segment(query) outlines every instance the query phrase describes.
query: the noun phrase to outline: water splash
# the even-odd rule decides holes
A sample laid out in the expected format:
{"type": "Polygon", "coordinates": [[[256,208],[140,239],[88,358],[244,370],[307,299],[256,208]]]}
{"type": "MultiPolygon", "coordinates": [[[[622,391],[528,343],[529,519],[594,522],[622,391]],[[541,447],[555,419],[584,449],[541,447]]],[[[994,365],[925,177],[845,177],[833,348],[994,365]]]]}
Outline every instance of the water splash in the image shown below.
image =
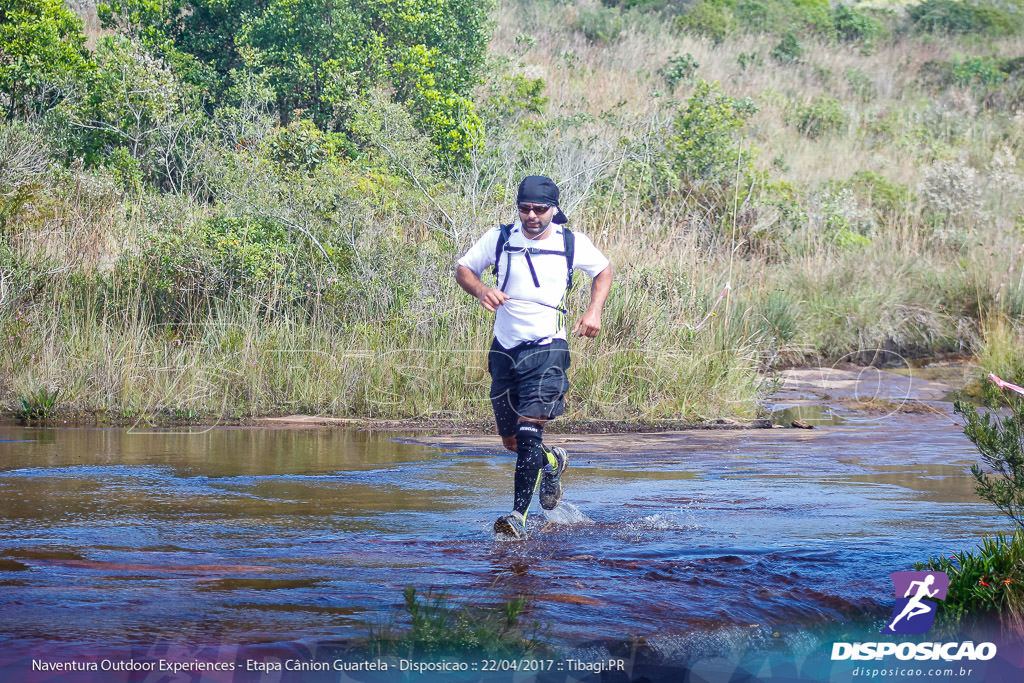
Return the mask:
{"type": "Polygon", "coordinates": [[[673,530],[694,531],[700,530],[704,527],[697,523],[690,512],[681,510],[677,512],[655,514],[642,517],[630,525],[634,528],[640,530],[663,531],[673,530]]]}
{"type": "Polygon", "coordinates": [[[547,522],[562,525],[589,525],[594,524],[593,520],[579,510],[577,506],[567,502],[562,502],[558,507],[553,510],[543,510],[544,517],[547,522]]]}

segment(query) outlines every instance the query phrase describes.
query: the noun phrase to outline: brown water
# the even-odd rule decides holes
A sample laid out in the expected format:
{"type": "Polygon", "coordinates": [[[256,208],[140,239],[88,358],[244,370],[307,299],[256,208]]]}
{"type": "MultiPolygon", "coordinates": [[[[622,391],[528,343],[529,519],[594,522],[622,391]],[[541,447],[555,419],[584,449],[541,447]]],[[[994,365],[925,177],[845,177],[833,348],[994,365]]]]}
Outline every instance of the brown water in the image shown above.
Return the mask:
{"type": "Polygon", "coordinates": [[[7,660],[43,652],[65,656],[140,646],[333,640],[359,636],[396,613],[405,585],[447,590],[454,602],[495,603],[522,593],[533,598],[528,618],[549,624],[549,638],[566,645],[643,636],[655,649],[670,652],[694,633],[769,631],[886,611],[891,603],[890,573],[932,556],[974,547],[982,536],[1008,525],[975,496],[968,468],[977,455],[950,418],[947,406],[937,413],[876,416],[808,430],[785,429],[549,438],[568,447],[572,455],[564,504],[553,513],[531,512],[528,543],[498,542],[489,531],[495,517],[510,508],[513,456],[499,449],[495,437],[430,439],[329,429],[216,429],[181,432],[0,427],[0,644],[7,660]]]}

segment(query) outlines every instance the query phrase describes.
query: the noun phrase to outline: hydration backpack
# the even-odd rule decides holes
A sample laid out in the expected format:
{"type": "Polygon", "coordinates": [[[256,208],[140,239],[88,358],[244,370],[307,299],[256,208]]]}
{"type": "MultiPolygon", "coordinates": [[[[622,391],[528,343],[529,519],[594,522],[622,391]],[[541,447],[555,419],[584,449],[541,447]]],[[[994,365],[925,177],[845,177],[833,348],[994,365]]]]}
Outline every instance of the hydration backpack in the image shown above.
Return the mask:
{"type": "MultiPolygon", "coordinates": [[[[547,250],[534,247],[523,247],[523,252],[526,256],[527,261],[535,286],[540,287],[539,282],[530,256],[542,254],[562,255],[566,258],[567,270],[567,276],[566,295],[573,288],[574,264],[574,235],[571,230],[563,226],[562,229],[564,245],[564,251],[547,250]]],[[[498,273],[498,264],[509,240],[514,224],[500,224],[499,229],[499,236],[495,252],[495,263],[493,267],[494,274],[498,273]]],[[[504,280],[500,286],[500,290],[504,291],[507,284],[511,268],[511,252],[506,259],[506,267],[504,280]]]]}

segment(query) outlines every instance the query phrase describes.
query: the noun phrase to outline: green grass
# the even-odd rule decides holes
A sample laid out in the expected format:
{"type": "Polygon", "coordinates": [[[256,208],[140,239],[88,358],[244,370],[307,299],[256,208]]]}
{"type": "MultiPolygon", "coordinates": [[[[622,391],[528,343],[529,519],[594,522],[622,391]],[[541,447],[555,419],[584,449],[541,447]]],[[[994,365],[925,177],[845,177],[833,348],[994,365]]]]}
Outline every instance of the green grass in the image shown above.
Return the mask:
{"type": "Polygon", "coordinates": [[[935,626],[940,634],[953,635],[996,625],[1016,635],[1024,634],[1024,535],[1019,532],[1009,536],[999,535],[985,538],[976,550],[957,553],[949,557],[941,556],[916,565],[915,571],[944,571],[951,580],[947,594],[938,612],[935,626]]]}
{"type": "Polygon", "coordinates": [[[40,388],[19,398],[20,407],[15,412],[16,416],[21,420],[28,423],[38,420],[45,420],[55,414],[59,390],[50,391],[45,388],[40,388]]]}

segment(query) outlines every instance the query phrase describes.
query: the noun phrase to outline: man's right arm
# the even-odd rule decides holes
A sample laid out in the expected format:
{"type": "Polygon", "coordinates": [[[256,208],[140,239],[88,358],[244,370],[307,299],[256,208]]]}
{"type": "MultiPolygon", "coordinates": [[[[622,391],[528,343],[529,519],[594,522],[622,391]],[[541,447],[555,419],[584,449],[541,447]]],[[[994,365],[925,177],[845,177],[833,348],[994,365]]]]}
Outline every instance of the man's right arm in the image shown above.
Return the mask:
{"type": "Polygon", "coordinates": [[[497,308],[510,298],[499,289],[487,287],[476,273],[462,265],[457,265],[456,281],[464,291],[477,298],[485,309],[491,312],[496,312],[497,308]]]}

